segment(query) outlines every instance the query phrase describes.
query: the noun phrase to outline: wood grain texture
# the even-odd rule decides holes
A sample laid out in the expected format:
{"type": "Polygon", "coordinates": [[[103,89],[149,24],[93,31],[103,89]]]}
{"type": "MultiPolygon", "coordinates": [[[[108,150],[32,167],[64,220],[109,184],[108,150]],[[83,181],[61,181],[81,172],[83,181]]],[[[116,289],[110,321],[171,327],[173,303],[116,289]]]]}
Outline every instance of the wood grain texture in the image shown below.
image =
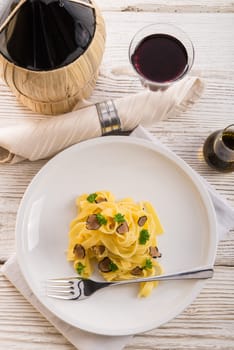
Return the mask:
{"type": "MultiPolygon", "coordinates": [[[[201,75],[205,81],[206,87],[201,98],[191,109],[165,121],[153,125],[149,130],[166,145],[180,156],[211,184],[230,204],[234,209],[234,173],[223,175],[209,168],[204,161],[202,154],[202,146],[207,136],[213,131],[234,122],[234,2],[228,0],[206,1],[180,0],[176,1],[98,0],[106,23],[107,37],[106,46],[100,75],[90,101],[95,102],[108,98],[117,98],[143,89],[137,79],[131,76],[110,74],[112,70],[120,66],[128,66],[128,45],[135,31],[144,25],[157,21],[171,22],[183,28],[190,36],[195,46],[196,56],[193,73],[201,75]]],[[[124,350],[211,350],[233,350],[234,343],[234,231],[230,231],[223,240],[219,242],[215,265],[215,277],[208,282],[196,300],[177,317],[159,328],[143,334],[136,335],[124,350]]],[[[0,350],[74,350],[73,346],[41,315],[25,300],[5,278],[0,276],[0,350]]],[[[33,177],[47,161],[45,160],[31,163],[27,161],[16,165],[1,165],[0,170],[0,262],[4,263],[15,250],[14,230],[17,211],[24,192],[33,177]]],[[[36,117],[32,112],[17,102],[7,86],[1,80],[0,85],[0,126],[18,123],[24,118],[28,119],[36,117]]]]}
{"type": "Polygon", "coordinates": [[[175,0],[171,1],[159,0],[146,0],[142,1],[138,0],[120,0],[116,1],[102,0],[98,0],[98,2],[104,11],[113,11],[136,12],[146,12],[175,13],[179,12],[188,13],[217,13],[234,12],[234,2],[230,0],[214,0],[205,0],[207,1],[200,0],[196,1],[192,0],[175,0]]]}

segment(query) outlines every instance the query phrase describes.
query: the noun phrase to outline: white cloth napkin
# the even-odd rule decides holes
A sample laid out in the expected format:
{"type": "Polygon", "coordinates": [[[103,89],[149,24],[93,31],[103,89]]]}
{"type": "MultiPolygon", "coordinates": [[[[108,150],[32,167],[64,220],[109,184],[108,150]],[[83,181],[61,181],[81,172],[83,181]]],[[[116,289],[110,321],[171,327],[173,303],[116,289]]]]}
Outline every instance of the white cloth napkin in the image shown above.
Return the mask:
{"type": "MultiPolygon", "coordinates": [[[[85,332],[67,324],[55,316],[41,304],[28,287],[20,271],[16,256],[14,254],[5,264],[2,269],[2,272],[11,282],[37,310],[43,314],[78,350],[101,350],[105,349],[112,350],[120,350],[124,348],[126,344],[130,342],[132,336],[117,336],[119,337],[97,335],[85,332]]],[[[218,224],[219,236],[221,240],[224,236],[230,229],[234,228],[234,211],[225,200],[223,200],[207,183],[209,193],[213,202],[216,212],[218,224]]],[[[147,139],[159,143],[150,133],[146,131],[143,127],[138,126],[131,135],[141,138],[147,139]]],[[[203,178],[202,181],[206,181],[203,178]]]]}
{"type": "MultiPolygon", "coordinates": [[[[70,146],[84,140],[96,137],[101,136],[101,128],[95,104],[59,116],[44,118],[46,117],[36,115],[30,118],[26,117],[17,120],[14,125],[8,125],[0,127],[0,163],[15,163],[25,159],[28,159],[32,161],[49,157],[70,146]]],[[[132,94],[126,97],[117,99],[114,101],[120,120],[123,131],[131,131],[140,124],[143,126],[149,126],[160,120],[173,116],[183,110],[186,110],[200,95],[203,88],[203,82],[197,77],[188,77],[173,85],[165,91],[159,91],[153,92],[145,90],[137,94],[132,94]]]]}

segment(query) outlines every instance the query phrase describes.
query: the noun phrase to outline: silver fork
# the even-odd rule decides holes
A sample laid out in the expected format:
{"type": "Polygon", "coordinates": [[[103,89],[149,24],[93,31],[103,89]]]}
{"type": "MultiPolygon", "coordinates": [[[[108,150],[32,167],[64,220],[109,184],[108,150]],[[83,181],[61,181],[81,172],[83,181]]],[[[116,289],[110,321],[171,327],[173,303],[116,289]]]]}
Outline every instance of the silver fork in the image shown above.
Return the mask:
{"type": "Polygon", "coordinates": [[[69,300],[81,300],[87,298],[100,289],[107,287],[128,284],[143,282],[158,281],[168,280],[201,279],[207,279],[212,277],[214,272],[212,268],[197,268],[197,269],[168,274],[153,276],[145,278],[141,278],[129,280],[125,280],[113,282],[102,282],[94,281],[90,279],[83,279],[77,276],[64,278],[50,279],[46,281],[46,292],[47,296],[54,298],[69,300]]]}

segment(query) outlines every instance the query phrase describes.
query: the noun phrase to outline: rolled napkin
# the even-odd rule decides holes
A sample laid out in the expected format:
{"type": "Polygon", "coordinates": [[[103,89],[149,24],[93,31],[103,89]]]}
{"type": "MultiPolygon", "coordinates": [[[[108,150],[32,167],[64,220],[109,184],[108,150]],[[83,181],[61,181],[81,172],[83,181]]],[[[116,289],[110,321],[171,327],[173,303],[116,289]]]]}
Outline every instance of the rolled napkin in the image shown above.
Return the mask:
{"type": "MultiPolygon", "coordinates": [[[[27,159],[33,161],[50,157],[64,149],[72,145],[87,139],[102,136],[107,128],[103,128],[103,121],[100,114],[100,104],[93,105],[58,116],[39,119],[37,117],[28,119],[24,118],[13,125],[0,128],[0,163],[15,163],[27,159]]],[[[188,77],[173,85],[165,91],[152,92],[147,90],[137,94],[133,94],[123,98],[116,99],[113,103],[113,107],[117,113],[122,132],[134,130],[140,123],[143,127],[148,127],[156,122],[167,118],[187,109],[200,95],[203,88],[203,83],[198,77],[188,77]]]]}
{"type": "MultiPolygon", "coordinates": [[[[106,336],[89,333],[76,328],[66,323],[54,315],[43,305],[39,301],[29,288],[21,273],[15,254],[2,266],[1,271],[32,305],[40,312],[79,350],[100,350],[104,349],[113,350],[122,350],[131,340],[131,336],[106,336]]],[[[205,182],[208,186],[208,190],[215,208],[218,225],[219,239],[225,238],[225,235],[229,230],[234,228],[234,211],[230,206],[227,201],[220,197],[218,193],[209,185],[205,182]]],[[[149,140],[158,143],[162,146],[160,142],[142,127],[138,126],[131,135],[140,138],[149,140]]],[[[203,177],[201,181],[205,181],[203,177]]]]}

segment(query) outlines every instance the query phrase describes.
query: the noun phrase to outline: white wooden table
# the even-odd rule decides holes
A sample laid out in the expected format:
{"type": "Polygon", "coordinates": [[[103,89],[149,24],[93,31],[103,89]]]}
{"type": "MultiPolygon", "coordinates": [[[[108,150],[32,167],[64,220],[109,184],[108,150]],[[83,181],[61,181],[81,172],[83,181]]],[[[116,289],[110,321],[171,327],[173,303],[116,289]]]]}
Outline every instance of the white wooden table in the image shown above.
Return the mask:
{"type": "MultiPolygon", "coordinates": [[[[214,130],[222,128],[234,122],[234,3],[230,0],[175,0],[171,1],[157,0],[99,0],[98,3],[106,20],[107,38],[103,67],[111,67],[128,64],[127,49],[132,36],[141,26],[154,22],[171,22],[183,28],[190,36],[195,46],[196,56],[193,70],[202,76],[206,84],[206,89],[200,100],[188,111],[174,118],[153,125],[149,130],[154,134],[166,145],[178,154],[211,184],[222,195],[234,206],[234,173],[223,175],[209,168],[201,157],[201,151],[204,140],[214,130]]],[[[167,350],[176,349],[197,350],[214,349],[230,350],[234,348],[234,231],[228,233],[227,238],[219,243],[216,261],[214,278],[208,282],[198,298],[180,315],[163,326],[144,334],[136,335],[126,347],[127,350],[167,350]]],[[[34,309],[4,277],[0,275],[0,350],[27,350],[70,350],[75,349],[47,320],[34,309]]],[[[25,190],[32,178],[47,161],[25,162],[14,165],[0,165],[0,265],[4,263],[15,250],[14,227],[19,204],[25,190]]],[[[133,85],[127,77],[109,78],[102,75],[90,100],[98,101],[108,97],[122,97],[130,92],[141,90],[141,85],[133,85]]],[[[14,123],[25,114],[33,114],[18,103],[6,85],[0,80],[0,127],[6,123],[14,123]]]]}

